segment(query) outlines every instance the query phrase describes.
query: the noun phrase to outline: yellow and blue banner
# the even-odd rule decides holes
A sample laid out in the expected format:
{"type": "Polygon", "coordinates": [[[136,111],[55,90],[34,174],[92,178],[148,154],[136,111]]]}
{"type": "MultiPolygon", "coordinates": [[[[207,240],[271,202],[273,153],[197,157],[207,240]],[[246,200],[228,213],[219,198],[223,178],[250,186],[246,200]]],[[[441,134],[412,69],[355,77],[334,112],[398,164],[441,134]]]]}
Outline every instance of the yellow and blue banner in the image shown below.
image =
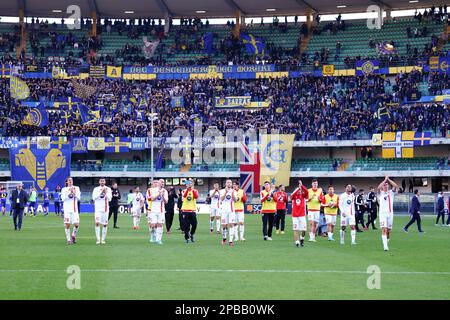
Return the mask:
{"type": "Polygon", "coordinates": [[[0,70],[0,78],[9,78],[11,73],[11,65],[2,64],[0,70]]]}
{"type": "Polygon", "coordinates": [[[266,52],[266,46],[263,38],[254,36],[254,35],[241,32],[240,37],[242,42],[245,46],[247,53],[254,55],[263,56],[265,56],[266,52]]]}
{"type": "Polygon", "coordinates": [[[382,139],[382,158],[414,158],[414,147],[415,131],[399,131],[397,132],[383,132],[382,139]]]}
{"type": "Polygon", "coordinates": [[[171,107],[175,109],[184,109],[184,96],[172,96],[171,99],[171,107]]]}
{"type": "Polygon", "coordinates": [[[104,151],[107,153],[122,153],[129,152],[130,145],[131,139],[126,137],[116,137],[112,138],[105,138],[105,147],[104,151]]]}
{"type": "Polygon", "coordinates": [[[30,93],[29,88],[26,83],[26,82],[16,77],[12,76],[10,78],[10,92],[11,98],[18,100],[22,100],[28,98],[30,93]]]}
{"type": "Polygon", "coordinates": [[[106,71],[106,77],[109,78],[121,78],[122,76],[122,69],[121,65],[120,67],[111,66],[107,66],[106,71]]]}
{"type": "Polygon", "coordinates": [[[87,153],[88,151],[88,145],[87,147],[88,138],[86,137],[73,137],[71,141],[72,149],[72,153],[87,153]]]}
{"type": "Polygon", "coordinates": [[[429,132],[415,132],[414,137],[414,146],[423,146],[430,145],[431,139],[431,132],[427,131],[429,132]]]}
{"type": "Polygon", "coordinates": [[[448,57],[430,57],[429,67],[430,71],[436,71],[440,73],[443,73],[450,74],[450,57],[446,56],[448,57]]]}
{"type": "Polygon", "coordinates": [[[42,191],[44,188],[55,189],[57,185],[63,186],[65,180],[70,174],[71,152],[71,145],[67,143],[63,144],[59,147],[49,143],[47,147],[34,143],[27,146],[22,146],[10,148],[10,159],[11,179],[15,181],[34,181],[38,190],[42,191]]]}
{"type": "Polygon", "coordinates": [[[101,137],[88,137],[88,150],[96,151],[100,151],[105,150],[105,138],[101,137]]]}
{"type": "Polygon", "coordinates": [[[252,97],[250,96],[228,96],[224,97],[215,97],[215,108],[228,109],[251,108],[266,108],[270,106],[270,100],[262,101],[251,101],[252,97]]]}
{"type": "Polygon", "coordinates": [[[261,136],[260,148],[259,149],[261,166],[260,171],[260,179],[259,184],[262,185],[266,180],[276,185],[282,184],[288,187],[291,170],[291,164],[293,145],[295,135],[291,134],[265,134],[261,136]]]}
{"type": "Polygon", "coordinates": [[[48,117],[47,112],[43,103],[39,103],[37,107],[28,107],[27,110],[27,114],[23,120],[22,119],[22,124],[31,125],[41,127],[48,125],[48,117]]]}
{"type": "Polygon", "coordinates": [[[357,60],[355,66],[356,72],[356,76],[367,76],[373,74],[378,74],[380,71],[380,61],[378,60],[357,60]]]}

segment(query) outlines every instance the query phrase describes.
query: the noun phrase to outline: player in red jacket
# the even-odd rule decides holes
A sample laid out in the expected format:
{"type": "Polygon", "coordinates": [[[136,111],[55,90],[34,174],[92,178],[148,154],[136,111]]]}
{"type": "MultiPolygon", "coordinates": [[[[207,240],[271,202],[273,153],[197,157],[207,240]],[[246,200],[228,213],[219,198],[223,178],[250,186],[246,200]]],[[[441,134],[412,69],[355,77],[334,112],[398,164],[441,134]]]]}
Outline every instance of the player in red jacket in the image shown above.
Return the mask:
{"type": "Polygon", "coordinates": [[[287,194],[286,194],[284,185],[280,185],[277,192],[274,194],[274,198],[276,201],[276,206],[277,212],[275,217],[275,221],[276,233],[279,234],[281,230],[281,234],[284,234],[285,224],[286,207],[288,200],[287,194]]]}
{"type": "Polygon", "coordinates": [[[292,214],[294,237],[296,247],[304,247],[304,240],[307,229],[305,213],[305,204],[308,197],[308,189],[303,185],[301,180],[299,180],[299,186],[294,191],[291,195],[290,198],[292,202],[292,214]],[[301,231],[301,235],[299,238],[299,231],[301,231]]]}

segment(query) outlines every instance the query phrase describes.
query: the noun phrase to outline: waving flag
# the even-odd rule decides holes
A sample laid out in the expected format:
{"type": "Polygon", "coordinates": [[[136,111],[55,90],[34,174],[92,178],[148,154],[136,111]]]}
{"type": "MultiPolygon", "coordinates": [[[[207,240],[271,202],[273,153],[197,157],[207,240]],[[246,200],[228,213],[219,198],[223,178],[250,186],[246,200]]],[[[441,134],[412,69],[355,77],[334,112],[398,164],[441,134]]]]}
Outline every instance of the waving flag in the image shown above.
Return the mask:
{"type": "Polygon", "coordinates": [[[427,131],[429,132],[415,132],[414,137],[414,146],[421,146],[430,145],[431,137],[431,132],[427,131]]]}
{"type": "Polygon", "coordinates": [[[37,107],[33,108],[28,108],[26,117],[22,120],[22,124],[37,126],[42,127],[46,126],[48,123],[48,119],[47,112],[43,103],[40,103],[37,107]]]}
{"type": "Polygon", "coordinates": [[[214,43],[213,45],[214,39],[214,33],[210,32],[207,32],[209,33],[204,34],[201,40],[201,46],[204,52],[208,54],[210,54],[214,53],[214,43]]]}
{"type": "Polygon", "coordinates": [[[240,173],[240,183],[241,187],[245,192],[252,193],[258,193],[260,190],[259,186],[260,174],[260,160],[259,153],[256,147],[253,149],[243,142],[241,142],[240,147],[241,152],[240,173]]]}
{"type": "Polygon", "coordinates": [[[11,73],[11,66],[9,65],[2,64],[0,70],[0,77],[3,78],[9,78],[11,73]]]}
{"type": "Polygon", "coordinates": [[[257,37],[253,36],[255,35],[245,33],[241,33],[240,37],[242,41],[245,46],[248,53],[255,55],[265,56],[265,52],[266,48],[263,38],[257,37]]]}
{"type": "Polygon", "coordinates": [[[72,83],[73,87],[75,96],[83,99],[87,99],[88,98],[96,93],[96,88],[92,86],[81,84],[80,84],[75,80],[73,78],[72,83]]]}
{"type": "Polygon", "coordinates": [[[30,93],[29,88],[26,83],[26,82],[16,77],[12,76],[11,75],[10,82],[10,94],[13,99],[22,100],[28,98],[30,93]]]}

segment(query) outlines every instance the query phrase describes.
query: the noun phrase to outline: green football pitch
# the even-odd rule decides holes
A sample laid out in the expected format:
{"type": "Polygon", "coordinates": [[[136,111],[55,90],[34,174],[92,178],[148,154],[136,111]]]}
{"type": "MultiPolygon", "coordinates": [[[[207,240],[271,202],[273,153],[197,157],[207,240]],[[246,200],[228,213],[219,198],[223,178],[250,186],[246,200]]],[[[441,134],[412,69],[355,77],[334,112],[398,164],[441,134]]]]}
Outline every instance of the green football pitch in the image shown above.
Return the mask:
{"type": "MultiPolygon", "coordinates": [[[[261,219],[259,215],[246,215],[246,243],[237,243],[235,247],[221,246],[219,234],[209,235],[208,215],[199,215],[199,224],[196,243],[185,244],[182,235],[177,231],[163,237],[164,245],[149,244],[148,231],[142,218],[140,231],[132,231],[132,219],[128,216],[119,216],[120,229],[109,229],[107,245],[96,245],[93,224],[93,215],[81,215],[81,224],[76,245],[67,246],[62,219],[54,216],[25,217],[23,231],[13,232],[11,217],[0,217],[0,299],[450,299],[450,227],[434,227],[434,219],[427,217],[423,218],[426,234],[419,234],[414,225],[406,235],[400,228],[408,220],[406,216],[396,216],[389,252],[383,252],[379,231],[369,231],[357,234],[357,246],[351,246],[348,232],[345,246],[319,238],[317,243],[306,243],[304,248],[296,248],[293,244],[290,217],[287,217],[287,232],[283,235],[273,235],[273,241],[263,241],[261,234],[261,219]],[[68,289],[68,266],[80,267],[80,289],[68,289]],[[367,273],[368,268],[380,268],[379,281],[376,273],[367,273]],[[379,289],[369,289],[368,282],[372,287],[380,284],[379,289]]],[[[175,228],[179,224],[175,216],[175,228]]]]}

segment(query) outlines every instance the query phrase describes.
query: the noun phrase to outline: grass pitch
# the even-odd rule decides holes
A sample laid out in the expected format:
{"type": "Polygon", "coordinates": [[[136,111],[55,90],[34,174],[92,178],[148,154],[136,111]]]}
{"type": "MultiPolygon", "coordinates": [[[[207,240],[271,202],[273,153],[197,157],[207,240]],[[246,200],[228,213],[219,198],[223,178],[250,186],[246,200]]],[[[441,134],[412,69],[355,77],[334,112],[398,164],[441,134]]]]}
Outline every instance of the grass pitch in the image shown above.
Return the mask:
{"type": "MultiPolygon", "coordinates": [[[[11,217],[0,217],[0,299],[450,299],[450,247],[448,243],[450,227],[434,227],[434,219],[427,217],[423,219],[426,234],[419,234],[413,225],[407,235],[400,229],[407,220],[407,216],[396,216],[389,253],[382,250],[380,231],[370,231],[357,234],[357,246],[350,246],[350,235],[348,231],[345,247],[320,237],[317,243],[306,242],[305,247],[298,249],[293,245],[290,216],[287,217],[286,235],[274,235],[272,242],[262,240],[261,229],[261,217],[257,215],[246,215],[246,243],[237,243],[235,247],[221,246],[219,234],[209,235],[208,215],[200,215],[196,243],[186,245],[179,231],[163,236],[164,245],[149,244],[149,233],[142,218],[140,231],[132,231],[132,219],[128,216],[119,216],[119,229],[109,229],[106,245],[95,245],[93,215],[82,214],[77,245],[67,246],[61,217],[50,216],[25,217],[23,231],[13,232],[11,217]],[[75,264],[81,268],[81,290],[69,290],[66,285],[68,277],[67,267],[75,264]],[[375,264],[381,269],[381,288],[369,290],[367,286],[368,277],[367,268],[375,264]]],[[[178,226],[177,215],[173,225],[178,226]]],[[[339,234],[335,231],[335,238],[339,240],[339,234]]]]}

